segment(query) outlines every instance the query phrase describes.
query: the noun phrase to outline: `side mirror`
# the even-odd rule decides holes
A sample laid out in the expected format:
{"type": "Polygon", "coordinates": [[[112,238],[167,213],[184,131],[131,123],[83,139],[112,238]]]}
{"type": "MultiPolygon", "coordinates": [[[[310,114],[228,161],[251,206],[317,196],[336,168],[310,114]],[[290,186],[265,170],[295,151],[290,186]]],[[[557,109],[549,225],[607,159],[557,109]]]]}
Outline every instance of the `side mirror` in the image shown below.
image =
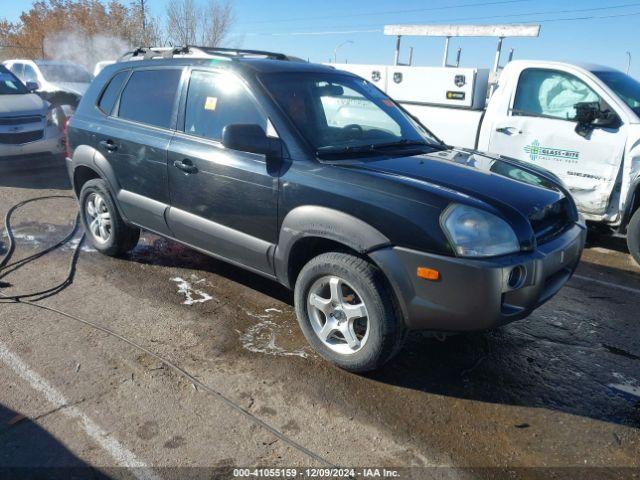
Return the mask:
{"type": "Polygon", "coordinates": [[[609,109],[602,111],[599,102],[583,102],[575,105],[576,114],[575,121],[577,121],[577,125],[575,130],[578,135],[588,138],[595,128],[619,128],[622,122],[619,116],[614,112],[609,109]]]}
{"type": "Polygon", "coordinates": [[[32,93],[40,89],[40,86],[38,82],[36,81],[27,81],[25,85],[28,91],[32,93]]]}
{"type": "Polygon", "coordinates": [[[576,113],[575,120],[580,124],[586,125],[590,125],[594,123],[596,119],[600,118],[600,108],[599,103],[595,102],[584,102],[578,103],[574,106],[576,113]]]}
{"type": "Polygon", "coordinates": [[[272,158],[280,158],[282,155],[282,143],[280,139],[268,137],[264,129],[260,126],[256,124],[232,124],[224,127],[222,134],[222,144],[227,148],[240,151],[265,155],[272,158]]]}
{"type": "Polygon", "coordinates": [[[608,108],[607,110],[601,111],[598,119],[595,120],[594,125],[601,128],[609,128],[616,129],[622,126],[622,121],[618,114],[608,108]]]}

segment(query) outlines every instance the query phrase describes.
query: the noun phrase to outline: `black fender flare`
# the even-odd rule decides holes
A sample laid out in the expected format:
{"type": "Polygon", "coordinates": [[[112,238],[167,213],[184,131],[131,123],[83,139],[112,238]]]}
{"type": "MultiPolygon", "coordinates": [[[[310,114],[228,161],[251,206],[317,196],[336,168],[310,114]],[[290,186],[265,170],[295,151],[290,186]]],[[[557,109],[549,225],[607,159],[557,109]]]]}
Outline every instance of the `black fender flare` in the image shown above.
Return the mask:
{"type": "Polygon", "coordinates": [[[627,227],[633,215],[638,208],[640,208],[640,175],[631,183],[627,196],[619,230],[622,233],[626,233],[627,227]]]}
{"type": "Polygon", "coordinates": [[[286,215],[281,224],[279,239],[274,255],[274,263],[276,275],[280,282],[289,287],[293,286],[289,277],[289,264],[290,254],[295,244],[303,238],[314,237],[331,240],[342,244],[360,253],[364,254],[370,251],[390,245],[390,240],[378,230],[362,220],[341,211],[326,207],[318,206],[301,206],[293,209],[286,215]]]}
{"type": "Polygon", "coordinates": [[[72,165],[73,169],[72,174],[72,180],[75,191],[75,172],[77,168],[82,166],[90,169],[97,173],[102,180],[106,181],[112,194],[115,205],[123,219],[128,221],[121,208],[118,201],[117,196],[121,188],[114,171],[108,160],[98,151],[92,147],[85,145],[80,145],[74,150],[73,154],[72,165]]]}

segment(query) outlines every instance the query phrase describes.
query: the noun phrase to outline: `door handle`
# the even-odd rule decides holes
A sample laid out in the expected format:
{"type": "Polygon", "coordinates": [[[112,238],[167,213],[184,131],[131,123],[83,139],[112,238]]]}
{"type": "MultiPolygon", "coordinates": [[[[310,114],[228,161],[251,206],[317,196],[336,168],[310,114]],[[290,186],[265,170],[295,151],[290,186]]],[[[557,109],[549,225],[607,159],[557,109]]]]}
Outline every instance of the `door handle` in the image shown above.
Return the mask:
{"type": "Polygon", "coordinates": [[[194,166],[192,161],[188,159],[181,160],[183,161],[178,160],[174,161],[173,165],[180,170],[188,174],[193,174],[198,172],[198,170],[196,166],[194,166]]]}
{"type": "Polygon", "coordinates": [[[522,130],[520,130],[515,127],[498,127],[497,129],[496,127],[496,132],[508,135],[519,135],[523,133],[522,130]]]}
{"type": "Polygon", "coordinates": [[[110,140],[103,140],[98,143],[109,152],[117,151],[118,147],[113,141],[109,139],[110,140]]]}

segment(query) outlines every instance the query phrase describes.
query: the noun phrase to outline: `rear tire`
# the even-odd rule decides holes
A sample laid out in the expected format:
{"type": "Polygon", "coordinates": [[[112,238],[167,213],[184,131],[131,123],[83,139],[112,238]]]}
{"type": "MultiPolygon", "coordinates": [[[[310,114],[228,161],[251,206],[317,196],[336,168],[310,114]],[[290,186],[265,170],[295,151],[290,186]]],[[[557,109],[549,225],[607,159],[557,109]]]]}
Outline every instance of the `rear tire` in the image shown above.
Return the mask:
{"type": "Polygon", "coordinates": [[[627,242],[628,248],[631,254],[637,263],[640,264],[640,207],[635,212],[630,221],[627,227],[627,242]]]}
{"type": "Polygon", "coordinates": [[[127,225],[118,212],[106,182],[101,179],[93,179],[86,182],[82,187],[79,197],[81,212],[81,217],[87,238],[94,248],[105,255],[118,257],[137,246],[140,234],[140,229],[127,225]]]}
{"type": "Polygon", "coordinates": [[[355,372],[364,372],[378,369],[392,358],[400,349],[405,337],[406,329],[390,288],[382,272],[370,262],[362,258],[344,253],[332,252],[316,256],[303,267],[296,281],[294,296],[297,316],[301,328],[309,344],[325,359],[348,371],[355,372]]]}

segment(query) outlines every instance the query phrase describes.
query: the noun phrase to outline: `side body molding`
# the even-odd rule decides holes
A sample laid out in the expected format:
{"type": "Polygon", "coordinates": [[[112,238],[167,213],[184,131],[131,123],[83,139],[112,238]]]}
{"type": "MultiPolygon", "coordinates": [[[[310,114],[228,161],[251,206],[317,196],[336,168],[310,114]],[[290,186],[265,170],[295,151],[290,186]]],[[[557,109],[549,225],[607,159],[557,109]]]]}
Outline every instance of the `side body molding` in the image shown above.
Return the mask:
{"type": "Polygon", "coordinates": [[[304,238],[315,237],[336,241],[362,253],[386,246],[390,244],[390,240],[375,228],[363,221],[353,216],[340,211],[325,207],[317,206],[300,206],[290,211],[282,221],[279,238],[274,260],[277,278],[285,285],[291,287],[288,271],[290,253],[295,243],[304,238]]]}

